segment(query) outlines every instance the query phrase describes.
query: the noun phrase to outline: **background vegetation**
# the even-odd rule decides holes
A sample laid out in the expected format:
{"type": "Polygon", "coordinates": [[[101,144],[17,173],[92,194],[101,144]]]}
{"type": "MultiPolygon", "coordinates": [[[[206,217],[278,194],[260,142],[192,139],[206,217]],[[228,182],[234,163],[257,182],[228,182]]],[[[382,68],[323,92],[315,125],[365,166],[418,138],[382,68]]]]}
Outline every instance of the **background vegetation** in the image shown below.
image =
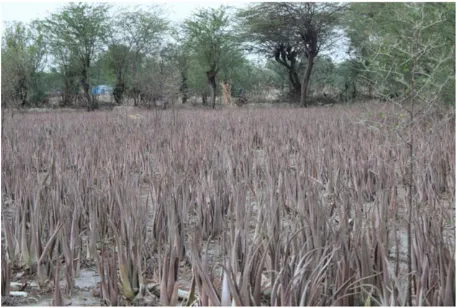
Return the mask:
{"type": "Polygon", "coordinates": [[[119,11],[107,4],[72,3],[43,20],[37,20],[27,24],[16,22],[7,24],[2,39],[2,96],[4,105],[27,106],[47,104],[51,101],[62,106],[83,105],[92,110],[98,107],[98,99],[91,95],[91,87],[103,84],[113,87],[112,101],[118,104],[150,105],[159,100],[184,103],[188,101],[214,105],[221,102],[222,86],[227,83],[233,96],[239,96],[244,91],[250,102],[294,102],[306,106],[316,103],[347,102],[373,98],[388,99],[404,96],[408,85],[401,81],[409,72],[415,56],[418,67],[413,81],[420,85],[428,80],[430,85],[421,89],[427,94],[433,89],[440,93],[437,102],[453,105],[455,96],[455,3],[362,3],[340,4],[316,3],[255,3],[241,9],[223,6],[217,9],[203,9],[195,13],[181,25],[171,24],[160,6],[143,6],[130,10],[119,11]],[[348,55],[339,58],[334,55],[339,53],[348,55]]]}

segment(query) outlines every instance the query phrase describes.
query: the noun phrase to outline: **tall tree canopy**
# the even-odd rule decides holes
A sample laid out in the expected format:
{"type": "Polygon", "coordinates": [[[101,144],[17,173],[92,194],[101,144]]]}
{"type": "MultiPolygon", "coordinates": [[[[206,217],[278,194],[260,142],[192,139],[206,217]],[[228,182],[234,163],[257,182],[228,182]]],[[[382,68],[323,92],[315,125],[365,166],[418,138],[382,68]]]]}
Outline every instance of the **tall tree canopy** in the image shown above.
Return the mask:
{"type": "Polygon", "coordinates": [[[147,54],[153,54],[160,49],[162,35],[168,30],[168,22],[162,17],[162,13],[159,7],[155,6],[148,9],[139,9],[135,11],[121,12],[116,15],[113,19],[112,26],[113,31],[108,34],[109,40],[109,53],[111,61],[111,65],[116,75],[115,96],[117,103],[121,104],[126,85],[127,73],[131,71],[131,79],[130,92],[135,94],[134,102],[137,106],[140,93],[138,75],[138,71],[140,67],[143,56],[147,54]]]}
{"type": "Polygon", "coordinates": [[[71,3],[62,9],[59,13],[53,14],[42,23],[46,30],[46,36],[49,43],[56,50],[66,50],[75,57],[79,72],[80,82],[87,103],[88,109],[93,109],[97,108],[97,101],[92,99],[90,92],[89,76],[88,73],[92,62],[104,45],[109,28],[109,20],[108,11],[110,7],[108,4],[71,3]]]}
{"type": "Polygon", "coordinates": [[[2,37],[2,46],[1,50],[2,60],[1,65],[2,73],[2,93],[3,99],[9,98],[14,101],[19,100],[23,106],[28,105],[31,99],[34,100],[40,99],[33,91],[37,89],[39,74],[43,69],[46,61],[46,44],[40,27],[38,23],[34,22],[30,25],[26,25],[20,22],[14,22],[7,26],[2,37]]]}
{"type": "Polygon", "coordinates": [[[339,35],[338,26],[340,14],[343,9],[343,5],[332,3],[284,3],[258,3],[239,13],[242,23],[242,30],[247,41],[250,45],[250,49],[257,51],[274,58],[288,70],[290,80],[295,90],[300,96],[300,104],[307,106],[307,92],[315,57],[323,50],[331,47],[339,35]],[[300,83],[298,75],[299,60],[303,55],[307,61],[307,67],[300,83]]]}
{"type": "Polygon", "coordinates": [[[276,93],[277,99],[300,102],[304,106],[320,102],[350,101],[379,97],[387,100],[400,97],[406,91],[410,73],[417,66],[415,82],[429,82],[422,89],[428,94],[438,93],[439,100],[454,103],[455,96],[455,5],[451,3],[288,3],[267,2],[249,4],[238,10],[224,6],[214,9],[202,9],[192,14],[190,18],[177,25],[169,23],[161,5],[113,7],[106,4],[70,3],[57,12],[42,20],[28,24],[15,23],[6,25],[2,42],[2,96],[12,102],[21,102],[23,106],[46,101],[46,94],[62,92],[60,105],[70,105],[83,101],[91,110],[108,98],[90,94],[91,86],[108,85],[113,88],[113,97],[118,104],[129,102],[148,104],[167,98],[196,101],[199,96],[206,105],[209,96],[214,107],[221,90],[234,95],[244,91],[257,102],[264,100],[257,93],[267,92],[276,93]],[[348,58],[336,56],[348,50],[348,58]],[[259,59],[262,54],[268,61],[259,59]]]}
{"type": "Polygon", "coordinates": [[[225,7],[222,6],[217,9],[204,9],[195,14],[192,18],[185,21],[184,27],[189,39],[188,46],[196,56],[200,64],[206,68],[206,74],[208,85],[211,95],[211,102],[213,107],[215,106],[216,94],[216,76],[219,72],[225,59],[238,49],[235,38],[230,28],[230,18],[225,7]]]}

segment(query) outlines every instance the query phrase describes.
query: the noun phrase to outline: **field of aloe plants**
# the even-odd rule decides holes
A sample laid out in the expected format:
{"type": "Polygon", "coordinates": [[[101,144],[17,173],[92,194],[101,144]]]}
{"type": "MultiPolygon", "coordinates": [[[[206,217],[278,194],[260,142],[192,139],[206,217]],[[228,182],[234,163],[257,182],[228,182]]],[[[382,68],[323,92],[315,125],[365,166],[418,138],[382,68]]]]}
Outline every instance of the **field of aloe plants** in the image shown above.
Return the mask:
{"type": "Polygon", "coordinates": [[[24,114],[4,112],[2,124],[2,303],[28,305],[47,297],[52,305],[68,305],[82,289],[74,283],[84,271],[93,270],[100,282],[89,288],[99,305],[233,305],[427,305],[453,305],[455,301],[455,111],[432,112],[419,118],[408,132],[406,115],[395,107],[381,104],[326,108],[189,110],[140,111],[136,114],[122,114],[111,111],[24,114]],[[411,133],[414,141],[413,169],[405,137],[411,133]],[[20,292],[26,297],[11,296],[20,292]]]}

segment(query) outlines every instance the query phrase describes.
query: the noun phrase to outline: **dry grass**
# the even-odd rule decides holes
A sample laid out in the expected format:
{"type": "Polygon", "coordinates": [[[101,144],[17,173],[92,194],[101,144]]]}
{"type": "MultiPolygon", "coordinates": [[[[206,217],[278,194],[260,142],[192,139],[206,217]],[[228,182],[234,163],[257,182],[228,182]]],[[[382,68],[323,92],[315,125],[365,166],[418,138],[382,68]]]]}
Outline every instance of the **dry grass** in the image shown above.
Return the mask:
{"type": "MultiPolygon", "coordinates": [[[[2,140],[2,243],[8,253],[2,253],[2,297],[8,288],[3,282],[10,274],[4,266],[6,260],[11,268],[28,268],[42,287],[55,286],[59,271],[64,272],[65,289],[55,288],[54,303],[62,303],[62,297],[71,296],[74,281],[84,261],[94,261],[103,280],[100,292],[103,304],[119,305],[135,302],[157,290],[161,305],[189,304],[210,305],[371,305],[404,305],[407,291],[407,234],[403,227],[407,220],[408,152],[397,133],[404,134],[403,116],[391,106],[369,107],[359,106],[349,107],[294,109],[262,109],[141,111],[135,118],[109,111],[61,113],[19,114],[4,117],[2,140]]],[[[414,289],[411,301],[414,305],[454,305],[455,260],[453,239],[455,184],[455,113],[446,111],[441,114],[430,114],[417,122],[414,129],[415,151],[413,238],[412,256],[414,289]]]]}

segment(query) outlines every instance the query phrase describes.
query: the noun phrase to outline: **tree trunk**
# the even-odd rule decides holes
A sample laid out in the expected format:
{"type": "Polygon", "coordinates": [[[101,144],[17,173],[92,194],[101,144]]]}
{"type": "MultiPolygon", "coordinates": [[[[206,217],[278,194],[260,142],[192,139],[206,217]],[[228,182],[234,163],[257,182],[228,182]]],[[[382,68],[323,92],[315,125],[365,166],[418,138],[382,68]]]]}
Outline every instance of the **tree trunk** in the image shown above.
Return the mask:
{"type": "Polygon", "coordinates": [[[216,82],[215,78],[216,76],[216,72],[213,70],[207,72],[208,84],[209,90],[210,88],[211,99],[211,103],[213,108],[215,108],[216,94],[216,82]]]}
{"type": "Polygon", "coordinates": [[[301,88],[301,84],[299,80],[298,73],[295,71],[291,71],[289,74],[290,80],[292,84],[294,89],[295,89],[295,92],[299,92],[300,94],[301,88]]]}
{"type": "Polygon", "coordinates": [[[88,80],[88,69],[85,67],[82,72],[82,74],[81,85],[84,93],[84,97],[86,101],[87,105],[87,110],[90,111],[97,109],[97,101],[92,99],[90,92],[90,86],[88,80]]]}
{"type": "Polygon", "coordinates": [[[187,76],[184,71],[183,73],[182,71],[182,83],[180,89],[181,94],[182,92],[182,102],[183,104],[186,103],[187,99],[188,99],[187,94],[188,85],[187,82],[187,76]]]}
{"type": "MultiPolygon", "coordinates": [[[[291,50],[290,47],[285,51],[283,46],[278,46],[277,49],[278,54],[275,54],[275,60],[282,65],[287,69],[289,78],[290,84],[292,88],[290,92],[290,97],[295,100],[299,100],[301,93],[301,85],[298,74],[297,70],[298,68],[296,64],[297,62],[297,52],[291,50]],[[286,56],[279,56],[284,53],[286,56]]],[[[284,88],[284,81],[282,86],[284,88]]]]}
{"type": "MultiPolygon", "coordinates": [[[[136,52],[132,67],[132,80],[134,84],[138,84],[137,77],[137,62],[139,59],[139,52],[136,52]]],[[[139,91],[135,85],[134,87],[133,85],[132,90],[134,101],[134,106],[136,106],[136,108],[139,104],[140,98],[140,89],[139,91]]]]}
{"type": "Polygon", "coordinates": [[[82,80],[82,86],[84,93],[84,97],[86,101],[87,105],[88,111],[91,111],[97,109],[94,107],[96,107],[92,99],[89,90],[90,92],[90,87],[87,81],[86,80],[82,80]]]}
{"type": "Polygon", "coordinates": [[[21,102],[21,106],[24,107],[28,105],[28,101],[27,99],[28,95],[28,91],[27,82],[25,78],[21,78],[19,81],[19,84],[17,88],[17,95],[19,99],[21,102]]]}
{"type": "Polygon", "coordinates": [[[301,96],[301,84],[299,80],[297,72],[293,70],[292,69],[289,73],[289,78],[293,89],[292,93],[293,97],[295,100],[299,100],[301,96]]]}
{"type": "Polygon", "coordinates": [[[115,100],[116,104],[120,105],[122,104],[123,96],[125,89],[125,85],[122,79],[121,71],[120,70],[117,74],[117,81],[113,92],[113,96],[115,100]]]}
{"type": "Polygon", "coordinates": [[[308,65],[306,70],[305,71],[303,78],[301,90],[300,104],[305,107],[307,107],[307,99],[308,87],[312,70],[314,63],[314,59],[315,58],[310,55],[308,58],[308,65]]]}
{"type": "Polygon", "coordinates": [[[64,106],[70,106],[72,103],[72,101],[74,85],[71,80],[66,79],[64,82],[64,89],[62,95],[62,101],[61,105],[64,106]]]}

